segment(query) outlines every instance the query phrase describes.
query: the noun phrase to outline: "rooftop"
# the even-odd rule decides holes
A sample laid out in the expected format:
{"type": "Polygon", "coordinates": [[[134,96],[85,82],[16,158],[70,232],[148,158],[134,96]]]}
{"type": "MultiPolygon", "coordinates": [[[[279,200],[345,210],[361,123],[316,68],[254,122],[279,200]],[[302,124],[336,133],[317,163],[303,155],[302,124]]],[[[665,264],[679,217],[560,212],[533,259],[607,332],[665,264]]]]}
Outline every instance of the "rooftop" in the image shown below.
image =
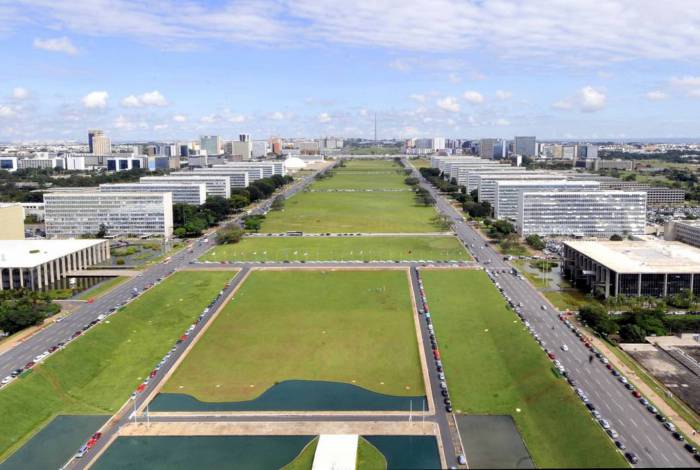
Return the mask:
{"type": "Polygon", "coordinates": [[[73,239],[69,240],[0,240],[0,268],[30,268],[64,256],[82,249],[87,248],[105,242],[105,240],[97,239],[73,239]]]}
{"type": "Polygon", "coordinates": [[[669,273],[700,273],[700,249],[680,242],[660,240],[642,241],[567,241],[565,244],[603,265],[619,273],[654,273],[658,274],[669,273]]]}

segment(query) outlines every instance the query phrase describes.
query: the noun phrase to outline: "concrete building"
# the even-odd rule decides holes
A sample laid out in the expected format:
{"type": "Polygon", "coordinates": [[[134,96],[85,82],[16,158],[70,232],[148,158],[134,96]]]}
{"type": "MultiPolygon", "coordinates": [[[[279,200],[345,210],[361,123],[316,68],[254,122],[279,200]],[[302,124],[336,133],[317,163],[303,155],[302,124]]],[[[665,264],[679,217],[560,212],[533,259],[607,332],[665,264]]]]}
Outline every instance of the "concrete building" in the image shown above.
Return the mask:
{"type": "Polygon", "coordinates": [[[479,157],[487,159],[494,159],[494,148],[497,143],[497,139],[487,138],[489,139],[480,139],[479,144],[479,157]]]}
{"type": "Polygon", "coordinates": [[[88,130],[88,145],[89,153],[93,154],[106,155],[111,154],[111,140],[105,136],[103,131],[98,129],[88,130]]]}
{"type": "Polygon", "coordinates": [[[679,241],[696,247],[700,247],[700,222],[692,221],[672,221],[666,224],[664,232],[664,239],[671,241],[679,241]]]}
{"type": "Polygon", "coordinates": [[[196,184],[201,183],[205,184],[207,196],[218,196],[228,199],[231,195],[230,177],[226,176],[203,176],[205,175],[196,176],[191,172],[174,172],[167,176],[155,176],[141,177],[140,182],[149,184],[154,183],[192,183],[196,184]]]}
{"type": "Polygon", "coordinates": [[[30,158],[22,159],[18,160],[18,169],[42,168],[45,169],[62,169],[66,168],[65,158],[53,157],[47,157],[45,158],[30,158]]]}
{"type": "Polygon", "coordinates": [[[502,180],[496,182],[496,196],[494,210],[494,217],[497,219],[506,219],[515,221],[517,218],[520,195],[523,192],[542,192],[565,191],[597,191],[600,183],[587,181],[543,180],[527,180],[523,181],[513,180],[502,180]]]}
{"type": "Polygon", "coordinates": [[[478,189],[481,175],[488,174],[517,175],[521,175],[525,174],[527,170],[521,167],[513,167],[505,165],[500,165],[497,167],[483,167],[461,168],[460,167],[457,179],[459,184],[466,187],[467,193],[478,189]]]}
{"type": "Polygon", "coordinates": [[[526,157],[532,157],[536,155],[537,144],[536,143],[536,136],[516,136],[514,140],[514,153],[521,156],[526,157]]]}
{"type": "Polygon", "coordinates": [[[177,203],[195,205],[205,204],[207,196],[206,185],[203,183],[197,183],[183,181],[179,182],[148,182],[102,184],[98,187],[100,192],[127,192],[172,193],[172,200],[175,205],[177,203]]]}
{"type": "Polygon", "coordinates": [[[662,187],[663,186],[651,186],[647,184],[630,181],[624,181],[616,180],[609,180],[601,181],[601,189],[609,190],[636,191],[643,191],[647,193],[647,206],[674,206],[683,204],[685,200],[685,191],[682,189],[662,187]]]}
{"type": "Polygon", "coordinates": [[[0,240],[0,290],[24,288],[32,290],[41,290],[49,287],[58,281],[68,276],[71,271],[83,270],[110,258],[109,242],[105,240],[79,239],[81,240],[0,240]]]}
{"type": "Polygon", "coordinates": [[[119,157],[111,157],[106,159],[106,167],[107,171],[125,171],[135,169],[147,169],[148,165],[147,156],[133,156],[123,157],[119,157]]]}
{"type": "Polygon", "coordinates": [[[15,172],[18,168],[18,158],[13,156],[0,156],[0,170],[11,172],[15,172]]]}
{"type": "Polygon", "coordinates": [[[613,235],[644,235],[646,223],[646,194],[642,192],[600,191],[556,191],[552,192],[522,192],[519,200],[516,227],[522,238],[532,234],[547,236],[603,237],[609,238],[613,235]]]}
{"type": "Polygon", "coordinates": [[[256,169],[244,170],[236,168],[196,168],[191,172],[183,172],[182,175],[203,176],[209,177],[214,176],[219,177],[223,176],[229,178],[229,185],[231,189],[236,188],[245,188],[249,186],[250,182],[262,178],[262,169],[258,168],[256,169]]]}
{"type": "Polygon", "coordinates": [[[518,181],[535,180],[563,180],[567,178],[562,174],[554,172],[543,172],[528,171],[519,173],[495,172],[482,173],[478,175],[478,201],[481,202],[485,201],[490,203],[492,207],[496,205],[496,182],[502,180],[514,180],[518,181]]]}
{"type": "Polygon", "coordinates": [[[634,166],[634,162],[631,160],[605,160],[597,158],[586,158],[586,168],[595,171],[606,169],[613,169],[623,171],[631,171],[634,166]]]}
{"type": "Polygon", "coordinates": [[[253,142],[249,140],[245,141],[230,141],[225,144],[224,149],[224,154],[228,157],[232,158],[239,161],[246,160],[251,160],[253,148],[253,142]]]}
{"type": "Polygon", "coordinates": [[[0,240],[22,240],[25,238],[24,231],[24,227],[25,211],[21,204],[16,203],[0,204],[0,221],[3,221],[0,225],[0,240]]]}
{"type": "Polygon", "coordinates": [[[262,140],[256,140],[252,142],[252,158],[263,158],[267,156],[271,151],[271,147],[268,141],[262,140]]]}
{"type": "Polygon", "coordinates": [[[201,151],[205,152],[207,156],[221,155],[223,152],[223,143],[221,137],[216,135],[212,135],[208,136],[200,136],[200,145],[201,151]]]}
{"type": "Polygon", "coordinates": [[[44,194],[46,234],[48,238],[71,238],[97,233],[103,224],[106,228],[109,236],[135,236],[139,237],[156,236],[168,239],[172,237],[173,228],[172,193],[121,192],[79,191],[75,192],[49,193],[44,194]]]}
{"type": "Polygon", "coordinates": [[[598,293],[606,297],[622,295],[627,296],[650,296],[663,297],[690,290],[695,296],[700,295],[700,249],[675,241],[655,240],[651,241],[572,241],[564,242],[562,261],[562,274],[576,286],[593,293],[598,293]]]}

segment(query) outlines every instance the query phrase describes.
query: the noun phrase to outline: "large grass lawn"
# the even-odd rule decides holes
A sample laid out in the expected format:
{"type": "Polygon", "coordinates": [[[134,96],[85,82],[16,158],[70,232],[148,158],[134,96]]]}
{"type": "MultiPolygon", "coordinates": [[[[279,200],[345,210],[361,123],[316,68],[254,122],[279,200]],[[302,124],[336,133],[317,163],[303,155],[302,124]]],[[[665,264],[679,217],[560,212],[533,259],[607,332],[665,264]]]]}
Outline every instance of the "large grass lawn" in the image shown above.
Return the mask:
{"type": "Polygon", "coordinates": [[[454,407],[462,412],[476,414],[511,414],[537,467],[626,467],[625,461],[571,390],[566,382],[554,376],[550,363],[512,311],[506,309],[504,301],[483,272],[458,270],[450,271],[423,271],[422,274],[440,348],[454,407]]]}
{"type": "Polygon", "coordinates": [[[92,298],[96,298],[104,294],[123,282],[124,282],[130,278],[126,276],[120,276],[105,280],[96,286],[81,293],[75,299],[86,300],[92,298]]]}
{"type": "Polygon", "coordinates": [[[0,460],[57,414],[112,414],[125,402],[131,392],[174,343],[177,338],[213,298],[223,285],[233,276],[233,272],[184,272],[176,274],[144,294],[140,298],[51,357],[24,377],[0,391],[0,413],[2,424],[0,435],[0,460]]]}
{"type": "Polygon", "coordinates": [[[401,173],[391,170],[376,172],[352,171],[350,170],[342,171],[342,169],[336,172],[334,176],[315,181],[310,189],[318,190],[341,189],[352,189],[356,190],[375,189],[396,189],[410,191],[410,187],[404,183],[405,175],[401,173]]]}
{"type": "Polygon", "coordinates": [[[345,159],[344,166],[336,166],[335,171],[382,171],[401,170],[403,167],[391,159],[351,159],[346,161],[345,159]]]}
{"type": "Polygon", "coordinates": [[[256,271],[251,274],[229,305],[223,310],[165,385],[163,392],[190,394],[203,401],[220,402],[250,400],[261,394],[277,382],[294,379],[331,381],[349,383],[374,391],[391,395],[410,396],[422,395],[424,391],[406,272],[402,271],[256,271]]]}
{"type": "Polygon", "coordinates": [[[296,195],[286,201],[284,209],[280,211],[271,211],[264,222],[261,232],[303,231],[312,233],[335,232],[372,232],[395,233],[441,231],[431,219],[437,214],[431,205],[427,207],[415,205],[413,192],[385,192],[381,193],[363,192],[305,192],[296,195]]]}
{"type": "Polygon", "coordinates": [[[368,260],[469,260],[470,256],[456,237],[451,236],[393,237],[277,237],[245,238],[237,244],[216,246],[199,259],[210,261],[250,261],[319,260],[323,261],[334,260],[368,260]]]}

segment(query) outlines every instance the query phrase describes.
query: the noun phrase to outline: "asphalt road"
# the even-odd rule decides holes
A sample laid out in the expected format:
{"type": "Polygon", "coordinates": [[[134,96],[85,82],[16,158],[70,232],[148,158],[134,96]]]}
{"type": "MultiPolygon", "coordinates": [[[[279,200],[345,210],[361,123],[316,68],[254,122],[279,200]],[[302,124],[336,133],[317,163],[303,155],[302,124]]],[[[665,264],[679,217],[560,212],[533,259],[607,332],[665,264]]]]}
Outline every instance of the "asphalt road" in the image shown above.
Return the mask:
{"type": "Polygon", "coordinates": [[[436,201],[436,207],[440,213],[448,216],[455,221],[454,229],[458,237],[485,269],[491,271],[507,271],[495,278],[505,293],[516,305],[522,302],[523,316],[540,336],[548,349],[552,350],[558,359],[601,414],[620,435],[619,440],[624,443],[628,450],[638,455],[640,467],[698,467],[698,463],[673,437],[605,367],[597,358],[589,364],[590,352],[557,316],[557,309],[542,297],[539,292],[527,282],[509,274],[512,266],[482,238],[479,233],[463,221],[461,214],[431,185],[415,170],[413,175],[421,180],[421,186],[428,190],[436,201]],[[569,347],[568,353],[560,349],[565,344],[569,347]],[[547,310],[541,309],[546,304],[547,310]]]}

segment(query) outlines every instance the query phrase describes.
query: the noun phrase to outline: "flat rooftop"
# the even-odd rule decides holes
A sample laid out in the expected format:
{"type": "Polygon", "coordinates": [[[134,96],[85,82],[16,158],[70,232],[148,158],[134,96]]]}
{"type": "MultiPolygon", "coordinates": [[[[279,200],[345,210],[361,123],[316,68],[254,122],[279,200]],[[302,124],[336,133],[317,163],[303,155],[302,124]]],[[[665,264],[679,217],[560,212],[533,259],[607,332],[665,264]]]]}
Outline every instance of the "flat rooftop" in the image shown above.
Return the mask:
{"type": "Polygon", "coordinates": [[[638,240],[636,241],[568,241],[564,243],[586,256],[616,272],[629,274],[700,273],[700,249],[680,242],[660,240],[644,241],[638,240]]]}
{"type": "Polygon", "coordinates": [[[105,242],[105,240],[99,239],[72,239],[70,240],[0,240],[0,268],[31,268],[55,259],[86,248],[105,242]]]}

